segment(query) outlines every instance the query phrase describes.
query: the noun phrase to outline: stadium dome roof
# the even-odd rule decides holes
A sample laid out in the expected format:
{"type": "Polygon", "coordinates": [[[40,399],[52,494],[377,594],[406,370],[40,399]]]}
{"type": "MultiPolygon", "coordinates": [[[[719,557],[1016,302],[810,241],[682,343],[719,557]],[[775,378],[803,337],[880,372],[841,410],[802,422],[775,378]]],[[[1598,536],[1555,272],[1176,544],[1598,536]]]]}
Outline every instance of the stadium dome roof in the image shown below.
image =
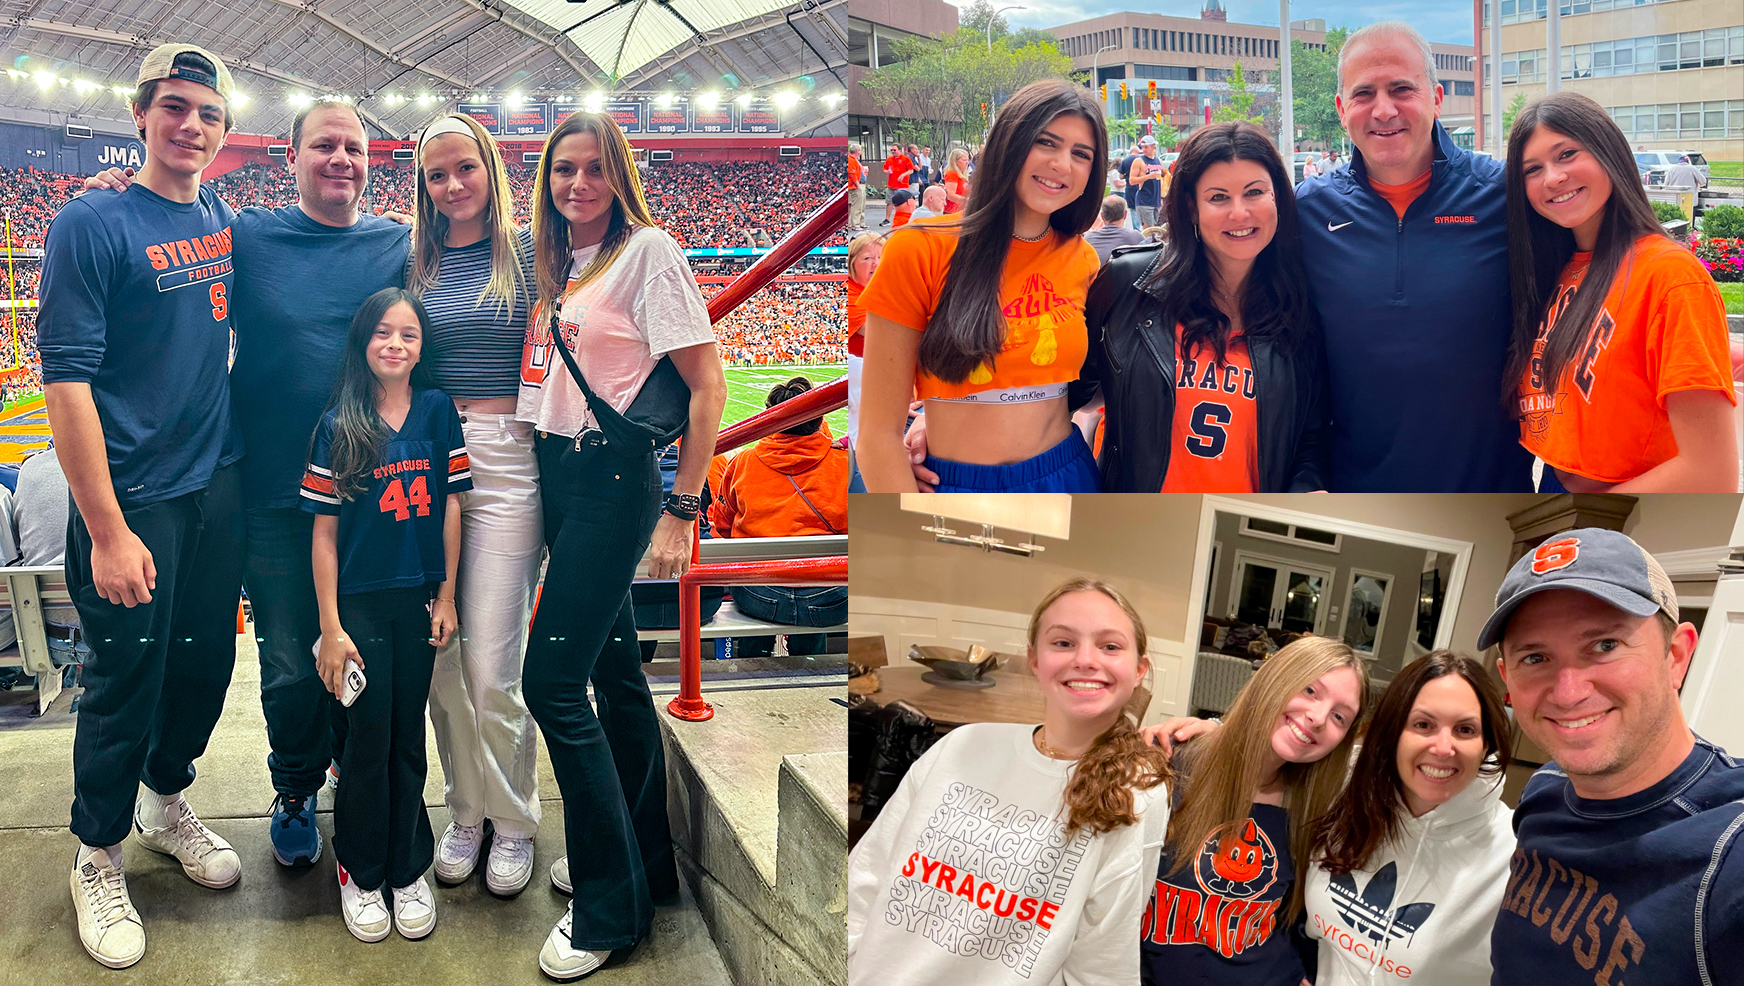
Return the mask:
{"type": "Polygon", "coordinates": [[[640,92],[719,92],[723,98],[790,92],[801,98],[784,115],[786,133],[803,136],[845,134],[847,37],[845,0],[323,0],[0,0],[0,59],[10,71],[0,78],[0,118],[55,124],[71,119],[128,120],[126,100],[114,89],[131,90],[141,57],[153,46],[174,40],[202,45],[226,60],[247,100],[237,111],[239,131],[284,135],[295,112],[291,97],[337,93],[353,97],[374,137],[401,137],[416,130],[445,103],[472,93],[541,95],[640,92]]]}

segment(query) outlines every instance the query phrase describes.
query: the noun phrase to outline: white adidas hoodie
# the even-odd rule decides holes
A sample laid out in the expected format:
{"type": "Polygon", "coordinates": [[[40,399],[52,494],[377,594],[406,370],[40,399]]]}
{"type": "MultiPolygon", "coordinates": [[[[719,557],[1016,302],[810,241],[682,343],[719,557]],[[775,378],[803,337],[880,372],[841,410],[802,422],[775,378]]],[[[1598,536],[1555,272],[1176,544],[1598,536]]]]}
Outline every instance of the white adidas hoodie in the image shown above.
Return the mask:
{"type": "Polygon", "coordinates": [[[848,868],[848,978],[850,986],[1049,986],[1137,986],[1140,977],[1137,933],[1155,875],[1170,816],[1166,784],[1134,793],[1140,821],[1101,835],[1066,832],[1063,796],[1073,764],[1045,757],[1032,746],[1032,724],[970,724],[951,731],[916,762],[850,856],[848,868]]]}
{"type": "Polygon", "coordinates": [[[1479,777],[1453,798],[1417,819],[1406,815],[1398,838],[1379,848],[1363,870],[1337,877],[1316,864],[1309,868],[1305,886],[1306,932],[1319,941],[1317,986],[1371,986],[1408,983],[1412,986],[1490,986],[1490,934],[1500,908],[1515,842],[1511,810],[1500,801],[1502,779],[1479,777]]]}

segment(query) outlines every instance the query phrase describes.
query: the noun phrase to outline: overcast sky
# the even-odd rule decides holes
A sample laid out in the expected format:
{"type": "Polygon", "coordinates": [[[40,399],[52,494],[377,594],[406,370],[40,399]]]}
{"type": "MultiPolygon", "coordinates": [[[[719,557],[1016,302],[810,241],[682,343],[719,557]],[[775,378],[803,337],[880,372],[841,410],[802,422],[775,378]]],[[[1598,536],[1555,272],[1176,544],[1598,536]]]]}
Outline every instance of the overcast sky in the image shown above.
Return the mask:
{"type": "MultiPolygon", "coordinates": [[[[1469,0],[1418,0],[1412,4],[1383,3],[1370,0],[1298,0],[1291,5],[1291,21],[1324,17],[1329,27],[1344,25],[1352,28],[1386,19],[1403,19],[1418,29],[1433,43],[1471,44],[1473,5],[1469,0]]],[[[1047,28],[1095,16],[1122,11],[1150,12],[1173,16],[1196,17],[1204,0],[1025,0],[1026,10],[1012,10],[1002,14],[1013,27],[1047,28]]],[[[1279,3],[1265,0],[1223,0],[1231,21],[1252,24],[1279,25],[1279,3]]],[[[964,7],[970,0],[952,0],[964,7]]],[[[1006,3],[995,1],[997,7],[1006,3]]]]}

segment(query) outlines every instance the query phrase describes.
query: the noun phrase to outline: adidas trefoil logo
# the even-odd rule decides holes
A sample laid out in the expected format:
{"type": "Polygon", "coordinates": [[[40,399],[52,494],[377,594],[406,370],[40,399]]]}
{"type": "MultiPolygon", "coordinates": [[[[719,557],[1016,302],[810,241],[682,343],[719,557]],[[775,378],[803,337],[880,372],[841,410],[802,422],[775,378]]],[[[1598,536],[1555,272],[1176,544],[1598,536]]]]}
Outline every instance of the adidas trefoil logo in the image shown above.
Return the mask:
{"type": "Polygon", "coordinates": [[[1358,931],[1384,947],[1392,942],[1415,934],[1429,917],[1435,906],[1432,902],[1411,903],[1390,911],[1397,885],[1397,862],[1387,862],[1372,878],[1359,895],[1353,874],[1332,875],[1329,884],[1329,890],[1339,914],[1358,931]]]}

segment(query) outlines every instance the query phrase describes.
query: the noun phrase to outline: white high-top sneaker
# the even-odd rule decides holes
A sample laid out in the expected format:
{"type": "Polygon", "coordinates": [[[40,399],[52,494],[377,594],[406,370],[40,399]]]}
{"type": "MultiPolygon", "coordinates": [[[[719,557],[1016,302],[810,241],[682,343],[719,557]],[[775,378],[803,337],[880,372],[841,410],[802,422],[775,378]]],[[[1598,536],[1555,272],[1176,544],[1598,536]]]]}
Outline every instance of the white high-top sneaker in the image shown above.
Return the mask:
{"type": "Polygon", "coordinates": [[[548,936],[542,948],[539,959],[541,969],[547,976],[559,981],[568,981],[581,978],[599,969],[610,956],[612,952],[575,949],[571,944],[573,903],[548,936]]]}
{"type": "Polygon", "coordinates": [[[112,852],[83,845],[76,856],[70,882],[82,945],[93,958],[109,968],[125,968],[139,961],[145,951],[145,934],[142,922],[130,899],[122,869],[119,846],[112,852]]]}
{"type": "Polygon", "coordinates": [[[392,920],[386,903],[379,888],[367,891],[359,889],[347,870],[336,861],[336,868],[341,893],[342,913],[347,928],[358,939],[365,942],[378,942],[387,937],[392,928],[392,920]]]}
{"type": "Polygon", "coordinates": [[[136,804],[135,826],[138,839],[145,847],[179,859],[188,877],[203,886],[214,889],[223,889],[236,883],[240,876],[240,858],[228,842],[205,826],[195,814],[185,798],[178,794],[166,802],[154,792],[144,788],[136,804]]]}
{"type": "Polygon", "coordinates": [[[412,885],[392,889],[393,923],[403,938],[415,940],[427,936],[435,929],[437,915],[435,898],[426,880],[421,875],[412,885]]]}

